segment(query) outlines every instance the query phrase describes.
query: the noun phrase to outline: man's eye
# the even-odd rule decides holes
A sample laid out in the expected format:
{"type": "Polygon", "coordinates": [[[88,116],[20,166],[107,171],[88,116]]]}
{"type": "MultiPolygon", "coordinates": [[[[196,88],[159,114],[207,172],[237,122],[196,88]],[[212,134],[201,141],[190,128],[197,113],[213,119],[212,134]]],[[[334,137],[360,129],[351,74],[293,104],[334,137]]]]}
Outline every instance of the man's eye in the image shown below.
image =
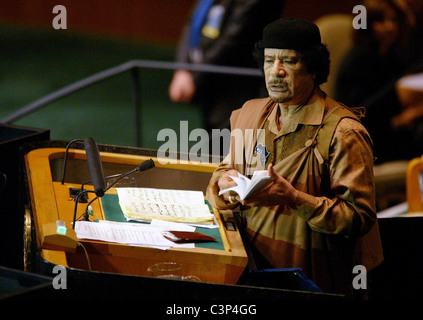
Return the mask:
{"type": "Polygon", "coordinates": [[[298,62],[298,60],[296,59],[284,59],[283,62],[287,64],[294,64],[298,62]]]}

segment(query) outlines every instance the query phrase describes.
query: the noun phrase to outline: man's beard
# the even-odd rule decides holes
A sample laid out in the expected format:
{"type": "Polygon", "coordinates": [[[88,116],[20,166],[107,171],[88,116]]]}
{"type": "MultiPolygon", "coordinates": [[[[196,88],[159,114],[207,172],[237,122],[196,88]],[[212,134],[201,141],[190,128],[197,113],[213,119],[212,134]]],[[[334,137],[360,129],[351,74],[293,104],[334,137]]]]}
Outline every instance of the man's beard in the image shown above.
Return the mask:
{"type": "Polygon", "coordinates": [[[288,100],[287,98],[278,96],[279,97],[274,97],[270,96],[270,98],[273,102],[278,103],[283,103],[287,101],[288,100]]]}

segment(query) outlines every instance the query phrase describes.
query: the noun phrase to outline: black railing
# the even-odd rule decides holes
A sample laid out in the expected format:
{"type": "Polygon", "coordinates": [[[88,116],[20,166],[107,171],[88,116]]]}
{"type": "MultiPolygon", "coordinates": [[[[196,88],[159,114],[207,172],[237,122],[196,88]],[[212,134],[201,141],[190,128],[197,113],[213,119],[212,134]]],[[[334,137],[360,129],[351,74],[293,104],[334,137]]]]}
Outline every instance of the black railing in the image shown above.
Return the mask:
{"type": "Polygon", "coordinates": [[[9,124],[29,114],[34,112],[51,103],[100,82],[126,72],[130,72],[133,84],[133,100],[135,111],[136,144],[139,148],[142,144],[141,135],[141,127],[142,123],[141,114],[142,101],[139,69],[155,69],[178,70],[182,69],[195,72],[202,72],[255,77],[261,77],[262,73],[257,69],[234,67],[210,65],[203,64],[199,65],[193,64],[172,62],[144,60],[133,60],[100,72],[71,84],[49,94],[25,106],[0,120],[0,123],[9,124]]]}

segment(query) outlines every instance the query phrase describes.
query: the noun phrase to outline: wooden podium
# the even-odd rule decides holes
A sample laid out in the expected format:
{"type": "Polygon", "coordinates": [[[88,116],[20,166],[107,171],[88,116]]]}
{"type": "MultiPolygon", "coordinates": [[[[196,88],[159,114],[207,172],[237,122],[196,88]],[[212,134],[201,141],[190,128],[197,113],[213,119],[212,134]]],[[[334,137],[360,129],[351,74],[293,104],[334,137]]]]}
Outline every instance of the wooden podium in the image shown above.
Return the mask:
{"type": "MultiPolygon", "coordinates": [[[[219,234],[223,247],[219,249],[196,247],[192,249],[173,248],[166,250],[107,242],[84,240],[77,240],[84,246],[78,246],[75,253],[58,250],[46,249],[41,236],[42,228],[59,220],[64,220],[70,229],[74,214],[75,202],[69,192],[70,188],[80,187],[82,183],[91,180],[86,159],[86,153],[84,149],[71,148],[68,153],[65,180],[61,182],[65,151],[65,147],[42,147],[30,150],[24,156],[26,171],[26,176],[31,203],[33,231],[32,241],[41,259],[50,264],[64,266],[70,269],[85,270],[126,275],[149,276],[148,267],[159,262],[171,261],[181,263],[183,267],[183,274],[197,276],[203,282],[223,284],[236,284],[247,264],[248,258],[239,231],[228,227],[235,226],[232,211],[222,212],[212,208],[219,226],[219,234]]],[[[103,149],[99,146],[101,159],[105,176],[128,172],[150,157],[156,163],[154,168],[134,175],[137,187],[143,187],[188,190],[198,190],[204,192],[212,173],[218,164],[204,163],[193,164],[186,161],[173,161],[174,163],[156,157],[156,153],[151,150],[138,149],[136,154],[128,153],[125,148],[111,146],[103,149]]],[[[90,219],[106,219],[101,200],[95,200],[92,205],[94,215],[90,219]]],[[[77,217],[83,214],[86,205],[78,204],[77,217]]],[[[88,193],[89,201],[96,195],[88,193]]],[[[86,189],[93,188],[87,184],[86,189]]],[[[114,193],[112,189],[107,193],[114,193]]]]}

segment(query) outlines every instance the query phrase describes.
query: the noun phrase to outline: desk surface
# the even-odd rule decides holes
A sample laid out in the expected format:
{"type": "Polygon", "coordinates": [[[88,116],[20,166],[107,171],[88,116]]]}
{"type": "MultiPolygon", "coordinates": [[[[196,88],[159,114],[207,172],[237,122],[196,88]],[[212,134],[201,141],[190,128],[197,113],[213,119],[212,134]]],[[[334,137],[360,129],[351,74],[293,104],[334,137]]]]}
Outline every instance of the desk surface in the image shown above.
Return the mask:
{"type": "MultiPolygon", "coordinates": [[[[238,230],[230,231],[226,229],[222,220],[234,221],[232,212],[220,212],[214,208],[215,217],[219,224],[219,230],[224,246],[224,250],[205,248],[184,249],[176,248],[165,250],[143,247],[135,247],[122,244],[83,240],[80,241],[87,250],[91,266],[91,270],[124,274],[150,276],[147,270],[150,265],[163,261],[172,261],[182,263],[185,275],[194,275],[207,282],[235,284],[246,267],[248,259],[238,230]]],[[[79,183],[53,181],[51,164],[54,159],[64,158],[65,149],[59,148],[43,148],[30,151],[25,157],[28,182],[31,199],[33,222],[35,230],[37,246],[43,259],[55,265],[61,265],[71,268],[84,269],[88,268],[87,258],[82,248],[78,247],[77,253],[71,253],[43,249],[40,237],[40,230],[42,225],[54,222],[59,219],[65,221],[69,227],[73,217],[75,203],[69,195],[69,187],[80,187],[79,183]]],[[[164,164],[156,158],[138,155],[100,152],[102,163],[124,164],[136,166],[142,161],[152,158],[161,175],[168,170],[182,172],[184,181],[191,183],[196,180],[196,174],[212,174],[217,164],[200,164],[170,163],[164,164]]],[[[86,160],[85,150],[69,149],[68,159],[79,160],[86,160]]],[[[99,201],[94,201],[92,205],[94,213],[93,219],[105,219],[104,212],[99,201]]],[[[84,207],[78,206],[77,217],[83,213],[84,207]]],[[[89,201],[94,197],[93,193],[88,193],[89,201]]],[[[175,181],[175,185],[180,185],[180,181],[175,181]]]]}

